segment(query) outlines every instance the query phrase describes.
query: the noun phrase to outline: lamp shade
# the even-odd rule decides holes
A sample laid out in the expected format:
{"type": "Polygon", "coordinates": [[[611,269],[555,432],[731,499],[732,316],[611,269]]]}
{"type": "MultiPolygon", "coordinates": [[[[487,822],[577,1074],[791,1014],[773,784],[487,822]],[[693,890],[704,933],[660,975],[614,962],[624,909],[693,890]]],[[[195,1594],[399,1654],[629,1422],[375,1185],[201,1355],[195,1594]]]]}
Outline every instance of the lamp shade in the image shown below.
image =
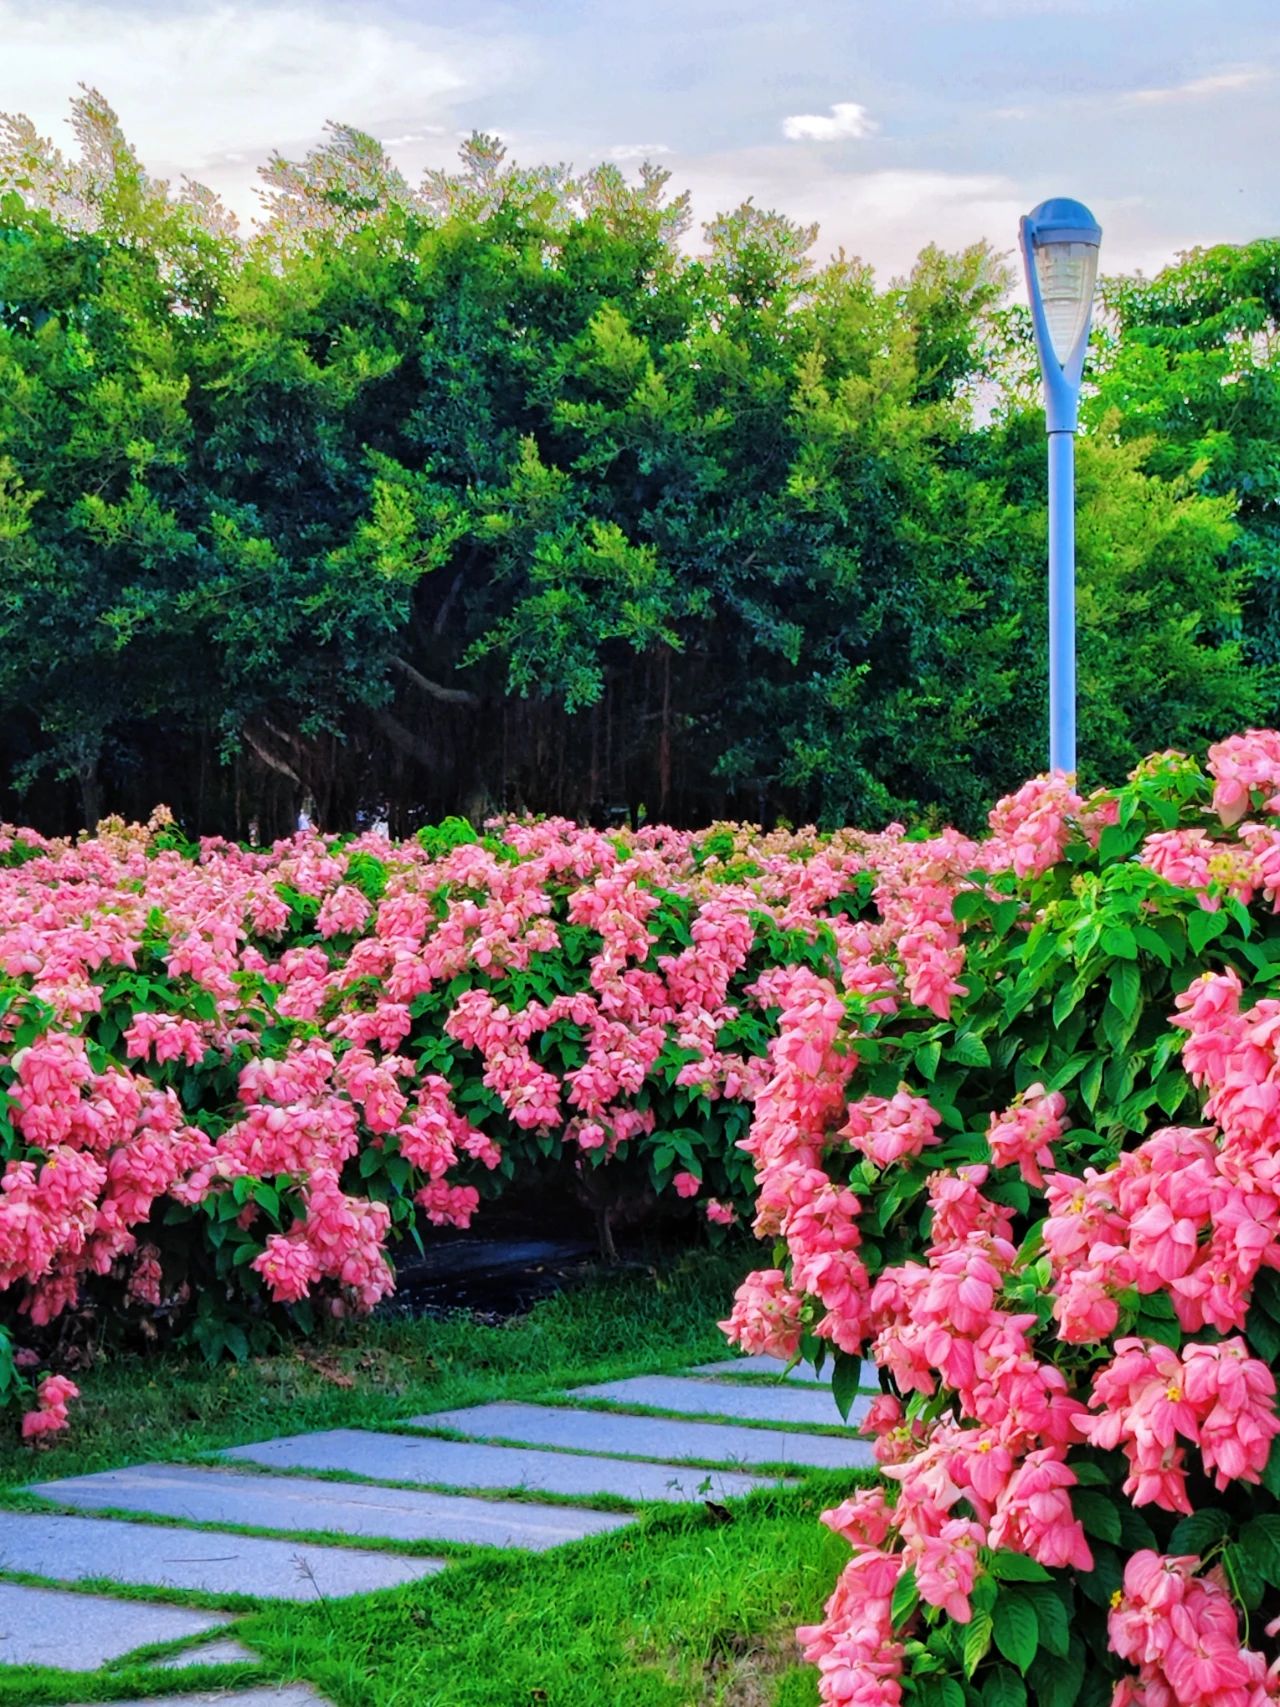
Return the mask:
{"type": "Polygon", "coordinates": [[[1085,330],[1089,317],[1098,263],[1098,247],[1087,243],[1053,241],[1038,245],[1035,251],[1035,262],[1053,354],[1061,366],[1065,366],[1085,330]]]}
{"type": "Polygon", "coordinates": [[[1028,221],[1033,258],[1052,353],[1059,365],[1065,368],[1086,334],[1096,279],[1101,230],[1085,206],[1067,198],[1055,198],[1036,207],[1028,221]]]}

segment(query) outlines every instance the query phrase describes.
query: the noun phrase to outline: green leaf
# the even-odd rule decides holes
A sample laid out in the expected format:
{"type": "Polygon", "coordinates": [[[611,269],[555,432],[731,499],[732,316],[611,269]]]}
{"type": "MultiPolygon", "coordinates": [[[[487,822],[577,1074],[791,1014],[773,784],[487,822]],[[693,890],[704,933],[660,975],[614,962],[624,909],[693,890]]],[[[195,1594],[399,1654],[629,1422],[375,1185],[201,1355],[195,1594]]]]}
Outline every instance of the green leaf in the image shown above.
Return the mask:
{"type": "Polygon", "coordinates": [[[993,929],[997,935],[1004,936],[1023,911],[1021,902],[1014,897],[996,904],[992,908],[993,929]]]}
{"type": "Polygon", "coordinates": [[[1084,1645],[1079,1636],[1072,1636],[1066,1656],[1047,1653],[1043,1649],[1029,1670],[1028,1677],[1037,1707],[1074,1707],[1085,1676],[1086,1656],[1084,1645]]]}
{"type": "Polygon", "coordinates": [[[1049,1582],[1051,1578],[1048,1570],[1038,1562],[1022,1554],[1007,1550],[1000,1550],[992,1554],[989,1565],[992,1574],[1001,1581],[1014,1582],[1049,1582]]]}
{"type": "Polygon", "coordinates": [[[1267,1463],[1262,1472],[1262,1484],[1274,1498],[1280,1499],[1280,1434],[1272,1442],[1267,1463]]]}
{"type": "Polygon", "coordinates": [[[274,1217],[278,1217],[280,1206],[280,1194],[276,1188],[265,1182],[259,1182],[254,1187],[253,1196],[256,1203],[274,1217]]]}
{"type": "Polygon", "coordinates": [[[1266,1580],[1251,1556],[1239,1545],[1228,1543],[1223,1546],[1221,1557],[1224,1570],[1233,1592],[1246,1610],[1253,1611],[1259,1606],[1265,1592],[1266,1580]]]}
{"type": "Polygon", "coordinates": [[[991,1064],[990,1053],[983,1039],[972,1033],[963,1033],[956,1037],[946,1052],[948,1061],[969,1067],[985,1067],[991,1064]]]}
{"type": "Polygon", "coordinates": [[[990,1648],[994,1627],[992,1615],[976,1611],[965,1630],[963,1646],[963,1661],[966,1675],[971,1678],[990,1648]]]}
{"type": "Polygon", "coordinates": [[[1280,1326],[1264,1311],[1255,1305],[1249,1310],[1246,1320],[1246,1336],[1251,1347],[1268,1364],[1275,1363],[1280,1357],[1280,1326]]]}
{"type": "Polygon", "coordinates": [[[1179,1068],[1170,1068],[1161,1074],[1156,1083],[1156,1099],[1163,1112],[1168,1116],[1172,1116],[1186,1099],[1192,1088],[1189,1080],[1184,1072],[1179,1068]]]}
{"type": "Polygon", "coordinates": [[[1136,802],[1129,798],[1124,801],[1120,812],[1124,822],[1105,826],[1099,838],[1098,853],[1100,863],[1104,864],[1127,858],[1141,844],[1145,833],[1141,826],[1131,827],[1130,822],[1136,802]]]}
{"type": "Polygon", "coordinates": [[[915,1052],[914,1061],[916,1069],[926,1082],[932,1082],[936,1075],[941,1057],[941,1042],[936,1039],[923,1045],[915,1052]]]}
{"type": "Polygon", "coordinates": [[[1173,956],[1170,947],[1160,933],[1148,925],[1137,924],[1132,927],[1136,942],[1142,948],[1159,960],[1164,967],[1171,967],[1173,956]]]}
{"type": "Polygon", "coordinates": [[[1002,1594],[995,1604],[993,1629],[995,1644],[1004,1657],[1024,1674],[1034,1658],[1039,1644],[1039,1623],[1034,1604],[1022,1591],[1015,1589],[1002,1594]]]}
{"type": "Polygon", "coordinates": [[[1135,961],[1138,956],[1138,947],[1133,931],[1126,925],[1111,925],[1103,928],[1101,936],[1101,946],[1105,952],[1123,961],[1135,961]]]}
{"type": "Polygon", "coordinates": [[[1187,935],[1192,950],[1197,956],[1201,955],[1208,944],[1223,933],[1227,927],[1228,919],[1220,910],[1211,912],[1199,907],[1187,917],[1187,935]]]}
{"type": "Polygon", "coordinates": [[[1118,1543],[1121,1539],[1121,1523],[1119,1514],[1111,1498],[1101,1492],[1076,1487],[1072,1492],[1072,1506],[1086,1533],[1110,1543],[1118,1543]]]}
{"type": "Polygon", "coordinates": [[[1081,1486],[1105,1486],[1110,1485],[1112,1478],[1104,1466],[1088,1459],[1084,1459],[1071,1464],[1078,1482],[1081,1486]]]}
{"type": "Polygon", "coordinates": [[[902,1628],[914,1614],[919,1603],[919,1595],[914,1567],[909,1565],[902,1573],[894,1589],[891,1601],[891,1617],[895,1628],[902,1628]]]}
{"type": "Polygon", "coordinates": [[[995,1666],[984,1679],[982,1695],[983,1707],[1026,1707],[1027,1697],[1026,1687],[1021,1678],[1005,1666],[995,1666]]]}
{"type": "Polygon", "coordinates": [[[1059,1657],[1064,1657],[1068,1653],[1070,1642],[1070,1626],[1067,1610],[1057,1590],[1050,1584],[1027,1591],[1035,1607],[1038,1621],[1040,1646],[1059,1657]]]}
{"type": "Polygon", "coordinates": [[[1079,1089],[1081,1097],[1086,1107],[1092,1111],[1096,1106],[1105,1064],[1104,1058],[1100,1054],[1094,1056],[1080,1077],[1079,1089]]]}
{"type": "Polygon", "coordinates": [[[832,1388],[836,1406],[842,1419],[847,1422],[853,1401],[858,1391],[861,1372],[861,1359],[837,1350],[833,1375],[832,1388]]]}
{"type": "Polygon", "coordinates": [[[1053,1024],[1060,1027],[1063,1022],[1079,1003],[1085,992],[1085,986],[1073,981],[1059,989],[1053,1003],[1052,1010],[1053,1024]]]}
{"type": "Polygon", "coordinates": [[[911,1680],[911,1692],[919,1707],[965,1707],[965,1697],[963,1689],[955,1679],[937,1674],[918,1674],[911,1680]]]}
{"type": "Polygon", "coordinates": [[[1253,1567],[1265,1582],[1275,1587],[1280,1587],[1280,1514],[1264,1513],[1252,1519],[1244,1525],[1239,1537],[1239,1546],[1253,1567]]]}
{"type": "Polygon", "coordinates": [[[1126,1020],[1133,1018],[1141,1000],[1141,978],[1138,966],[1131,959],[1117,963],[1112,969],[1109,1001],[1126,1020]]]}

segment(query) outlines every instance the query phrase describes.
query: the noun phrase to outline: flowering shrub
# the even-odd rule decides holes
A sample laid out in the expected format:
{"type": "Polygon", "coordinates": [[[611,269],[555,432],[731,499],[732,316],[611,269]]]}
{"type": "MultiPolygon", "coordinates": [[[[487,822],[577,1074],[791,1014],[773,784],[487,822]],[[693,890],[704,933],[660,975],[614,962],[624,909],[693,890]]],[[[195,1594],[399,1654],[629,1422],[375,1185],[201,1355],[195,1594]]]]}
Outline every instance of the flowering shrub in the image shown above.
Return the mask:
{"type": "MultiPolygon", "coordinates": [[[[189,1318],[206,1349],[241,1351],[270,1311],[367,1310],[391,1288],[390,1240],[472,1217],[483,1198],[547,1169],[636,1183],[689,1205],[714,1228],[750,1212],[774,1259],[741,1288],[727,1330],[745,1349],[833,1356],[837,1400],[847,1408],[867,1351],[883,1387],[867,1419],[888,1486],[859,1492],[825,1517],[854,1550],[821,1624],[801,1633],[828,1702],[1018,1707],[1029,1689],[1044,1707],[1251,1707],[1280,1695],[1267,1644],[1280,1624],[1280,1453],[1272,1366],[1280,1355],[1280,929],[1280,737],[1252,732],[1211,749],[1207,776],[1179,754],[1148,760],[1125,789],[1081,800],[1061,776],[1031,782],[994,808],[989,837],[716,830],[607,836],[562,822],[442,826],[407,844],[303,834],[264,851],[182,842],[162,819],[72,845],[7,831],[0,843],[0,1023],[4,1028],[0,1275],[16,1324],[50,1322],[92,1289],[124,1311],[189,1318]]],[[[46,1377],[24,1431],[38,1437],[64,1423],[72,1384],[46,1377]]]]}
{"type": "Polygon", "coordinates": [[[1121,791],[1080,800],[1061,777],[1037,780],[995,809],[986,841],[950,835],[877,849],[864,959],[836,976],[792,966],[765,975],[781,1014],[745,1146],[757,1167],[755,1231],[774,1244],[774,1262],[744,1283],[725,1330],[744,1349],[835,1357],[835,1396],[847,1412],[864,1352],[878,1365],[881,1390],[865,1422],[888,1486],[862,1490],[823,1518],[853,1549],[821,1623],[799,1633],[826,1702],[884,1707],[1020,1707],[1029,1693],[1044,1707],[1249,1707],[1280,1698],[1280,1429],[1273,1372],[1280,1344],[1280,736],[1254,731],[1211,748],[1207,775],[1176,753],[1150,759],[1121,791]]]}
{"type": "MultiPolygon", "coordinates": [[[[848,918],[877,838],[718,830],[700,837],[658,828],[610,837],[560,821],[507,824],[483,839],[455,820],[401,845],[373,835],[345,841],[308,832],[258,852],[211,840],[188,846],[161,812],[146,828],[107,823],[92,840],[50,843],[25,830],[0,832],[0,1143],[0,1286],[20,1337],[90,1300],[153,1330],[168,1317],[209,1351],[243,1354],[274,1311],[307,1326],[315,1309],[368,1311],[395,1283],[387,1251],[396,1238],[469,1221],[483,1198],[551,1169],[618,1193],[667,1193],[716,1233],[750,1203],[751,1161],[735,1144],[746,1131],[773,1021],[771,976],[783,965],[854,971],[864,927],[848,918]]],[[[27,1432],[44,1433],[66,1416],[65,1402],[43,1401],[27,1432]]]]}

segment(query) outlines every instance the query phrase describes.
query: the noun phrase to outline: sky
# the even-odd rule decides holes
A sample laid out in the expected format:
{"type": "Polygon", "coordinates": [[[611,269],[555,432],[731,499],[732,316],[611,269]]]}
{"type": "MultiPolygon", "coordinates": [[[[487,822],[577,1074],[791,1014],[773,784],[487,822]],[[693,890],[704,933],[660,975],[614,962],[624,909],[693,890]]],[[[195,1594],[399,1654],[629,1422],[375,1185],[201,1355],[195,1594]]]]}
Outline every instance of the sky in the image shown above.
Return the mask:
{"type": "Polygon", "coordinates": [[[459,140],[475,128],[499,133],[522,164],[564,160],[580,170],[610,158],[631,173],[646,156],[671,170],[673,189],[689,189],[698,222],[747,199],[819,226],[818,257],[842,247],[892,277],[929,241],[952,248],[984,237],[1012,252],[1019,216],[1048,195],[1070,195],[1087,203],[1103,225],[1103,270],[1152,272],[1190,246],[1280,235],[1280,0],[608,0],[344,0],[0,0],[0,112],[22,112],[69,151],[68,102],[82,81],[104,93],[151,172],[176,179],[185,173],[215,188],[247,222],[257,210],[255,168],[274,150],[297,159],[319,140],[329,119],[375,134],[410,178],[453,159],[459,140]]]}

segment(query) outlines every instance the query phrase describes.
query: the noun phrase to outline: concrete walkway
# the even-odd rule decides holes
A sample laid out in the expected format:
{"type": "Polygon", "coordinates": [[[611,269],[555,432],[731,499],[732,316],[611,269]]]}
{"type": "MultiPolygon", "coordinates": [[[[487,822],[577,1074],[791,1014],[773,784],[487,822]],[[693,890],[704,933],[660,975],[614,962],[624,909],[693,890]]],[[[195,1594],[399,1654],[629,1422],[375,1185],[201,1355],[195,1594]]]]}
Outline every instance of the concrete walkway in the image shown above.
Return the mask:
{"type": "MultiPolygon", "coordinates": [[[[489,1403],[409,1417],[396,1433],[341,1429],[285,1437],[226,1450],[203,1465],[150,1464],[33,1484],[28,1491],[48,1503],[44,1512],[0,1512],[0,1573],[41,1578],[41,1587],[0,1580],[0,1665],[39,1664],[88,1673],[149,1645],[187,1643],[155,1666],[257,1663],[233,1632],[233,1613],[166,1604],[165,1593],[196,1588],[233,1606],[236,1596],[299,1601],[406,1585],[447,1567],[431,1546],[450,1542],[541,1551],[628,1525],[630,1515],[573,1501],[691,1501],[728,1498],[782,1482],[802,1468],[860,1468],[872,1463],[869,1447],[840,1423],[828,1388],[802,1366],[780,1381],[781,1366],[767,1359],[743,1358],[674,1376],[654,1375],[578,1388],[547,1404],[489,1403]],[[124,1599],[99,1591],[105,1582],[153,1590],[153,1600],[124,1599]]],[[[148,1707],[328,1707],[304,1685],[238,1690],[230,1678],[227,1691],[148,1698],[148,1707]]]]}

